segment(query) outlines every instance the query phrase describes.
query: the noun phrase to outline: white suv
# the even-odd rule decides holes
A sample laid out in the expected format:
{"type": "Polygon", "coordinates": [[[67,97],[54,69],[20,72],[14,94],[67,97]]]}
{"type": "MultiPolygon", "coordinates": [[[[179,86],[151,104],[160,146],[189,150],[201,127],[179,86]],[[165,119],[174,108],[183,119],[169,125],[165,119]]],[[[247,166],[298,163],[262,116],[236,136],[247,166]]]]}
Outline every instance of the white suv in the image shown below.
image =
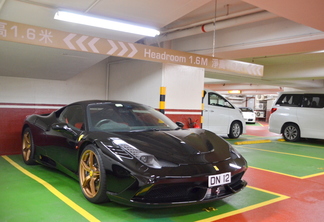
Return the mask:
{"type": "Polygon", "coordinates": [[[269,131],[275,133],[282,134],[285,140],[293,142],[300,140],[300,138],[305,138],[324,139],[324,91],[300,91],[296,92],[284,92],[280,94],[277,100],[272,108],[269,123],[269,131]]]}
{"type": "Polygon", "coordinates": [[[217,134],[226,135],[230,138],[238,138],[241,134],[246,133],[246,125],[241,110],[230,103],[230,102],[220,95],[213,91],[205,90],[203,99],[204,103],[203,118],[203,128],[211,131],[217,134]]]}

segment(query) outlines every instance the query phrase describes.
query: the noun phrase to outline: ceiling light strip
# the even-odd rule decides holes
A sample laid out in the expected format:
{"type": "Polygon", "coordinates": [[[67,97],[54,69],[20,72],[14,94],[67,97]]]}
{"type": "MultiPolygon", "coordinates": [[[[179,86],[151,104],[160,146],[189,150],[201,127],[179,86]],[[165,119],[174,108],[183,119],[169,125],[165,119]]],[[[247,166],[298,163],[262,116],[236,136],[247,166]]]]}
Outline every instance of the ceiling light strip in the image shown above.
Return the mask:
{"type": "Polygon", "coordinates": [[[107,29],[124,32],[141,35],[154,37],[155,36],[160,34],[161,33],[157,30],[141,26],[125,23],[113,20],[110,20],[98,18],[82,14],[75,13],[64,11],[59,11],[55,13],[54,19],[64,21],[80,24],[96,27],[107,29]]]}

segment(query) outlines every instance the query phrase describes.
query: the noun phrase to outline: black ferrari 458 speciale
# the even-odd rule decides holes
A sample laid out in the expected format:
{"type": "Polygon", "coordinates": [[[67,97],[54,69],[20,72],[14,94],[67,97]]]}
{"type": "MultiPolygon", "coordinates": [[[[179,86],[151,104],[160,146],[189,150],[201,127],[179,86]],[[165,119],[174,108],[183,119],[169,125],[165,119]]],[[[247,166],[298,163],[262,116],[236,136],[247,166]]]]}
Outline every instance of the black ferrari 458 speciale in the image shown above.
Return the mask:
{"type": "Polygon", "coordinates": [[[164,207],[203,203],[227,197],[243,189],[247,183],[241,178],[247,169],[247,162],[231,145],[222,138],[209,131],[202,129],[182,129],[183,124],[173,122],[163,114],[150,107],[136,103],[119,101],[81,101],[66,106],[49,114],[38,115],[34,114],[27,117],[24,123],[22,133],[22,154],[24,162],[29,165],[37,163],[58,169],[79,181],[82,192],[89,201],[95,203],[101,203],[109,200],[132,206],[143,207],[164,207]]]}

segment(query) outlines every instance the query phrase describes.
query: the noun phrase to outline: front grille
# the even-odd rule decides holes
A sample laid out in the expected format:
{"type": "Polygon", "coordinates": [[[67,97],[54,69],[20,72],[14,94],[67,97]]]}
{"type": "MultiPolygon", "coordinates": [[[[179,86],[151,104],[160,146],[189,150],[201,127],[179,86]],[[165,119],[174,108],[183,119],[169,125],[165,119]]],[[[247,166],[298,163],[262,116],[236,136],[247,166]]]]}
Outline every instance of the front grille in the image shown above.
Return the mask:
{"type": "Polygon", "coordinates": [[[153,203],[164,203],[173,202],[192,201],[196,201],[202,199],[205,195],[207,188],[206,184],[204,185],[198,185],[195,183],[181,183],[177,184],[163,184],[154,186],[148,193],[146,193],[144,197],[140,198],[135,198],[138,200],[137,201],[153,203]]]}

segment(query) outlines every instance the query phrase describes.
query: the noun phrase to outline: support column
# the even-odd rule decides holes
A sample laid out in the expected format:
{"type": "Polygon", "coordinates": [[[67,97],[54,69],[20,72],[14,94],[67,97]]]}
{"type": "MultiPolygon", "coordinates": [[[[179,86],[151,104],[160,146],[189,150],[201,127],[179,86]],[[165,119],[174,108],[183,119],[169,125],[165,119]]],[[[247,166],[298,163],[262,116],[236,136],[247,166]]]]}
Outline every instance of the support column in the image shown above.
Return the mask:
{"type": "Polygon", "coordinates": [[[113,100],[127,100],[141,103],[152,106],[154,108],[159,110],[173,120],[183,122],[186,128],[195,126],[200,128],[202,112],[202,93],[204,85],[204,68],[199,68],[195,67],[171,64],[165,64],[145,61],[133,60],[126,60],[114,63],[109,65],[108,76],[108,99],[113,100]]]}
{"type": "Polygon", "coordinates": [[[200,127],[202,114],[202,105],[201,103],[202,99],[201,97],[204,85],[204,69],[202,68],[192,67],[179,65],[169,64],[163,64],[162,73],[162,86],[166,88],[165,101],[165,114],[174,121],[179,121],[184,123],[186,128],[193,127],[200,127]]]}

